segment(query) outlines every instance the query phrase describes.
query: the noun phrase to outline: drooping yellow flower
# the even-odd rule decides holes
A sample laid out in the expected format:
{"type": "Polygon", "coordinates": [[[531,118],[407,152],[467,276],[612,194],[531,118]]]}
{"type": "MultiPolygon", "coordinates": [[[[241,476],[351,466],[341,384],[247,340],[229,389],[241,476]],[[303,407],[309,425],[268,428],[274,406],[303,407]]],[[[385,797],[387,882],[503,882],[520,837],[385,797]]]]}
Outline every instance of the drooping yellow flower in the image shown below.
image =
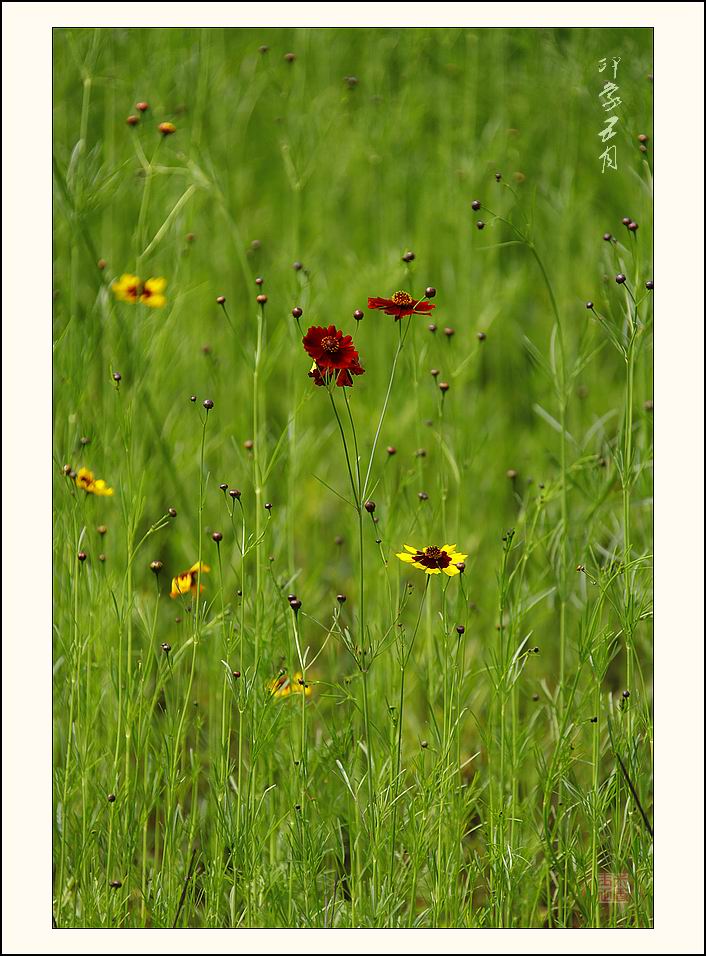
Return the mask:
{"type": "Polygon", "coordinates": [[[422,550],[404,544],[405,552],[395,554],[402,561],[424,571],[428,574],[438,574],[442,572],[450,576],[458,575],[463,568],[458,566],[464,563],[468,555],[458,552],[455,545],[446,544],[442,547],[431,545],[422,550]]]}
{"type": "Polygon", "coordinates": [[[312,692],[311,684],[303,680],[303,676],[301,672],[296,672],[292,680],[287,674],[281,675],[273,680],[268,684],[268,688],[274,697],[281,698],[287,697],[293,694],[299,694],[304,693],[306,697],[311,696],[312,692]]]}
{"type": "Polygon", "coordinates": [[[120,279],[112,283],[112,289],[116,297],[119,301],[123,301],[135,304],[140,297],[142,285],[138,276],[130,274],[123,274],[120,279]]]}
{"type": "Polygon", "coordinates": [[[164,292],[167,282],[164,277],[148,278],[144,284],[140,297],[140,301],[152,308],[161,308],[165,306],[166,302],[166,298],[164,292]]]}
{"type": "Polygon", "coordinates": [[[104,479],[96,479],[93,473],[87,467],[82,467],[77,470],[75,481],[76,485],[84,490],[85,492],[99,496],[112,496],[114,492],[113,488],[109,487],[104,479]]]}
{"type": "Polygon", "coordinates": [[[185,571],[180,573],[172,579],[172,583],[170,597],[174,599],[184,595],[190,592],[196,595],[198,586],[202,593],[205,587],[199,583],[200,574],[210,572],[210,567],[202,562],[197,562],[185,571]]]}
{"type": "Polygon", "coordinates": [[[138,276],[130,274],[123,274],[112,286],[113,292],[118,300],[134,304],[140,302],[152,308],[161,308],[165,306],[166,300],[164,292],[168,281],[163,277],[152,277],[143,282],[138,276]]]}

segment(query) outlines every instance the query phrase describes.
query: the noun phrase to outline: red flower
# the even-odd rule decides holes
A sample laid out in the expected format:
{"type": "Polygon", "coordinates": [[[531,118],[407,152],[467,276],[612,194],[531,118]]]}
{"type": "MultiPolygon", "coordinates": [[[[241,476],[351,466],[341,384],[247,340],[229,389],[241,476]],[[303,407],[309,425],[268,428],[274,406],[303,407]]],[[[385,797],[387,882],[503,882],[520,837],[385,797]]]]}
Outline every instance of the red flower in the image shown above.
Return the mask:
{"type": "Polygon", "coordinates": [[[305,349],[310,356],[321,369],[347,369],[358,360],[358,355],[350,335],[345,335],[333,325],[326,327],[310,327],[302,340],[305,349]]]}
{"type": "Polygon", "coordinates": [[[352,385],[352,376],[363,374],[364,370],[360,364],[359,357],[350,335],[345,335],[333,325],[326,327],[310,327],[302,340],[306,351],[314,361],[314,365],[309,374],[314,380],[315,384],[322,386],[327,384],[335,378],[336,384],[341,387],[352,385]]]}
{"type": "Polygon", "coordinates": [[[396,321],[402,317],[414,314],[428,314],[435,308],[435,304],[421,300],[416,300],[408,293],[404,291],[396,291],[391,298],[372,297],[368,299],[368,309],[382,310],[386,314],[394,316],[396,321]]]}

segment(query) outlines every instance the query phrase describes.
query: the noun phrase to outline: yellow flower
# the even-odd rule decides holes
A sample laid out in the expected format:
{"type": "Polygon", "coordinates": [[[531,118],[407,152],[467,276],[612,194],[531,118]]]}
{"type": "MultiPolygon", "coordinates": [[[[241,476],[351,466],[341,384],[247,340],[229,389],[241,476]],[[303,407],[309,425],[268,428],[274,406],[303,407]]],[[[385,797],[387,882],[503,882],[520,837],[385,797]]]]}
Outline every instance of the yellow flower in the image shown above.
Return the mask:
{"type": "Polygon", "coordinates": [[[138,276],[130,274],[123,274],[120,278],[112,284],[112,289],[115,295],[118,300],[132,303],[136,303],[141,293],[141,282],[138,276]]]}
{"type": "Polygon", "coordinates": [[[112,488],[109,487],[104,479],[95,479],[94,474],[87,467],[82,467],[77,470],[75,481],[76,485],[84,490],[85,492],[99,496],[112,496],[114,492],[112,488]]]}
{"type": "Polygon", "coordinates": [[[190,592],[196,595],[198,586],[202,593],[205,587],[199,584],[200,573],[210,573],[210,567],[201,562],[197,562],[187,570],[180,573],[172,579],[172,583],[170,597],[174,599],[190,592]]]}
{"type": "Polygon", "coordinates": [[[139,301],[153,308],[161,308],[165,306],[166,300],[164,292],[168,281],[163,277],[152,277],[143,282],[138,276],[130,274],[123,274],[121,278],[112,284],[113,292],[118,300],[134,304],[139,301]]]}
{"type": "Polygon", "coordinates": [[[163,276],[146,280],[142,289],[140,297],[140,301],[152,308],[161,308],[165,306],[166,302],[166,298],[164,292],[167,282],[163,276]]]}
{"type": "Polygon", "coordinates": [[[290,696],[290,694],[297,694],[304,693],[306,697],[311,696],[312,690],[310,683],[305,683],[301,672],[296,672],[292,681],[286,673],[273,680],[268,684],[268,688],[274,697],[282,698],[290,696]]]}
{"type": "Polygon", "coordinates": [[[396,555],[401,560],[429,574],[438,574],[442,572],[450,576],[454,576],[460,573],[462,569],[458,566],[463,564],[469,555],[457,552],[455,544],[451,545],[446,544],[442,547],[429,546],[422,550],[404,544],[405,551],[396,555]]]}

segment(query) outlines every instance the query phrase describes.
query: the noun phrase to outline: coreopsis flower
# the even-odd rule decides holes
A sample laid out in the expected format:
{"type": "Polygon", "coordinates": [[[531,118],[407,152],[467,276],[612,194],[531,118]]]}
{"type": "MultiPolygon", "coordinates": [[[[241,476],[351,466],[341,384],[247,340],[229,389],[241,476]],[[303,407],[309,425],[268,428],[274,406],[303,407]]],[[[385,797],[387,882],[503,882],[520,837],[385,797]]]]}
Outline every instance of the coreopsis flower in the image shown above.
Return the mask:
{"type": "Polygon", "coordinates": [[[97,496],[112,496],[114,492],[113,488],[109,487],[104,479],[96,479],[93,473],[87,467],[80,467],[76,473],[75,482],[78,487],[83,489],[86,493],[93,494],[97,496]]]}
{"type": "Polygon", "coordinates": [[[268,688],[273,696],[279,698],[284,698],[294,694],[299,694],[303,693],[307,697],[311,696],[312,690],[311,685],[303,680],[302,672],[296,672],[291,680],[288,674],[281,675],[273,680],[268,684],[268,688]]]}
{"type": "Polygon", "coordinates": [[[395,555],[402,561],[429,574],[438,574],[442,572],[450,576],[454,576],[462,572],[458,565],[466,561],[467,555],[457,551],[455,544],[451,545],[447,544],[441,547],[431,545],[422,550],[404,544],[405,551],[395,555]]]}
{"type": "Polygon", "coordinates": [[[326,327],[310,327],[302,340],[305,350],[314,361],[312,368],[309,374],[317,385],[325,385],[335,380],[337,386],[351,386],[353,382],[352,376],[363,374],[364,370],[360,364],[359,357],[351,336],[345,334],[334,325],[326,327]]]}
{"type": "Polygon", "coordinates": [[[143,285],[140,297],[140,301],[152,308],[162,308],[166,303],[166,299],[164,292],[167,282],[164,277],[148,278],[143,285]]]}
{"type": "Polygon", "coordinates": [[[197,562],[187,570],[180,573],[172,579],[170,598],[176,598],[190,593],[197,594],[197,587],[201,593],[205,588],[200,582],[200,577],[201,573],[209,573],[211,568],[202,562],[197,562]]]}
{"type": "Polygon", "coordinates": [[[154,308],[162,308],[166,303],[164,292],[167,282],[164,277],[152,277],[143,282],[139,277],[131,274],[123,274],[112,286],[113,292],[118,300],[134,304],[140,302],[154,308]]]}
{"type": "Polygon", "coordinates": [[[390,298],[372,297],[368,298],[368,309],[382,310],[385,314],[394,316],[396,321],[405,316],[416,314],[429,314],[435,308],[435,304],[419,299],[415,299],[408,292],[400,290],[394,293],[390,298]]]}
{"type": "Polygon", "coordinates": [[[112,283],[112,289],[115,295],[118,300],[133,303],[137,302],[141,293],[141,282],[138,276],[130,274],[123,274],[120,279],[112,283]]]}

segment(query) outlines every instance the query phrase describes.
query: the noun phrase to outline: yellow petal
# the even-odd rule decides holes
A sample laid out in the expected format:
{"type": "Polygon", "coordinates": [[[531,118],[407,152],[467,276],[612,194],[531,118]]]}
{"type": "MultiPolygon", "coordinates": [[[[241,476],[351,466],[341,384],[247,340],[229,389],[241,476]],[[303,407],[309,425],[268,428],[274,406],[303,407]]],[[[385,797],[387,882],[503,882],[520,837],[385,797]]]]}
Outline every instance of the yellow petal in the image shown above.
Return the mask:
{"type": "Polygon", "coordinates": [[[411,546],[405,544],[404,546],[405,550],[412,554],[416,554],[419,550],[419,549],[411,547],[411,546]]]}
{"type": "Polygon", "coordinates": [[[159,294],[153,294],[147,297],[143,296],[141,300],[146,305],[151,308],[163,308],[166,304],[166,296],[159,294]]]}
{"type": "Polygon", "coordinates": [[[191,567],[188,572],[196,572],[200,571],[207,574],[211,570],[209,566],[202,562],[195,562],[191,567]]]}
{"type": "Polygon", "coordinates": [[[167,284],[167,280],[163,277],[149,278],[145,283],[145,288],[153,294],[163,293],[167,284]]]}
{"type": "Polygon", "coordinates": [[[467,556],[469,555],[458,552],[453,555],[454,562],[460,562],[464,561],[469,557],[467,556]]]}
{"type": "Polygon", "coordinates": [[[446,544],[440,549],[443,551],[447,553],[452,554],[456,550],[456,546],[455,544],[449,545],[450,544],[446,544]]]}
{"type": "Polygon", "coordinates": [[[402,552],[404,553],[397,553],[396,556],[403,562],[412,564],[414,561],[413,557],[409,554],[402,552]]]}
{"type": "Polygon", "coordinates": [[[452,564],[442,570],[449,576],[454,576],[460,574],[459,569],[452,564]]]}
{"type": "MultiPolygon", "coordinates": [[[[439,568],[427,568],[425,567],[424,569],[427,574],[437,574],[441,573],[439,568]]],[[[419,565],[419,567],[424,567],[420,565],[419,565]]]]}

